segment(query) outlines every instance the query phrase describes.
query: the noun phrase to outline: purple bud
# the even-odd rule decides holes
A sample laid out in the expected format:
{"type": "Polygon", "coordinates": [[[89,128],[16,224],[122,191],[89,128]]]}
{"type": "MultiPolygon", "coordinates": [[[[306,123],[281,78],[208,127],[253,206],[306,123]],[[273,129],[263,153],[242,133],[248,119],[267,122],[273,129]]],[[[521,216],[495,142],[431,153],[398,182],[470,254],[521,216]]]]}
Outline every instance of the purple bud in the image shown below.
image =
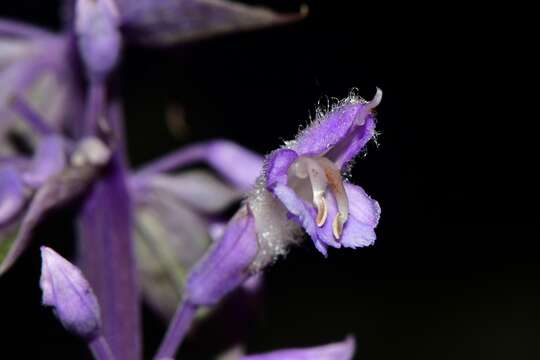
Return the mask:
{"type": "Polygon", "coordinates": [[[89,340],[94,338],[99,334],[101,326],[100,312],[97,300],[89,284],[82,274],[80,270],[51,249],[47,247],[41,246],[42,266],[40,284],[43,294],[42,301],[43,305],[51,306],[56,316],[67,330],[81,337],[89,340]]]}
{"type": "Polygon", "coordinates": [[[230,221],[221,240],[214,244],[207,254],[192,271],[187,279],[186,293],[187,299],[194,304],[201,305],[213,305],[220,301],[224,296],[244,282],[251,275],[249,267],[257,253],[258,247],[254,218],[247,206],[243,206],[230,221]]]}
{"type": "Polygon", "coordinates": [[[117,63],[120,55],[121,43],[121,35],[119,32],[119,13],[113,0],[78,0],[76,6],[76,21],[75,25],[78,38],[78,43],[82,58],[89,72],[91,78],[102,79],[107,76],[117,63]]]}

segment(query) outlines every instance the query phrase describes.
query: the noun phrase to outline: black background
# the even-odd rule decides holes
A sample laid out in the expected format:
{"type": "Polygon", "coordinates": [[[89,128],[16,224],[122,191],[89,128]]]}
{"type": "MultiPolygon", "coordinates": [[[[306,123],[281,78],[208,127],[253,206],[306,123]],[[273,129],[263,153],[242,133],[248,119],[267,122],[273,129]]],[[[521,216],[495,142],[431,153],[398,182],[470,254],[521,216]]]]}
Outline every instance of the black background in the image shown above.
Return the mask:
{"type": "MultiPolygon", "coordinates": [[[[264,351],[283,347],[315,345],[340,339],[350,332],[357,337],[359,359],[540,359],[540,267],[538,256],[537,144],[538,96],[533,54],[539,43],[534,33],[533,12],[514,3],[474,7],[456,2],[438,5],[365,3],[341,1],[307,1],[312,14],[303,22],[278,28],[218,38],[170,50],[126,49],[120,78],[126,101],[127,125],[131,160],[135,166],[191,141],[217,137],[227,137],[264,154],[294,136],[300,124],[305,124],[319,101],[327,96],[342,98],[355,86],[366,99],[373,95],[376,85],[385,91],[379,111],[379,146],[369,145],[367,157],[357,162],[352,178],[380,203],[383,209],[376,246],[367,249],[332,251],[326,260],[308,242],[268,270],[262,315],[251,325],[247,341],[250,351],[264,351]],[[190,129],[187,136],[171,136],[165,121],[165,109],[172,105],[181,106],[190,129]]],[[[1,351],[14,354],[1,358],[27,358],[38,349],[38,359],[89,357],[82,343],[65,333],[49,311],[40,307],[38,246],[36,241],[14,268],[0,280],[1,351]]],[[[58,28],[58,2],[24,1],[0,5],[1,15],[58,28]]],[[[65,210],[41,228],[39,241],[70,255],[73,251],[69,219],[72,214],[65,210]]],[[[147,354],[157,346],[164,327],[149,311],[144,314],[147,354]]],[[[214,335],[203,336],[203,330],[198,341],[188,341],[183,353],[194,358],[207,358],[214,335]]],[[[266,2],[283,11],[298,9],[299,3],[266,2]]]]}

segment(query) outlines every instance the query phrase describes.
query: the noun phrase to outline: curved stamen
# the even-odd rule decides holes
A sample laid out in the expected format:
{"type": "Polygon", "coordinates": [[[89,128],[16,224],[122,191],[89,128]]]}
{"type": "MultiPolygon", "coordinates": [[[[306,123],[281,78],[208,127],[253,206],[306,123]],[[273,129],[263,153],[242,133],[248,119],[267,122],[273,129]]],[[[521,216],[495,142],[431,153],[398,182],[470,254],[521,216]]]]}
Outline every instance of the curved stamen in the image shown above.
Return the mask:
{"type": "Polygon", "coordinates": [[[303,179],[309,177],[312,189],[313,197],[313,202],[317,209],[317,215],[316,220],[317,226],[322,227],[326,221],[328,213],[328,209],[325,198],[325,193],[328,183],[325,170],[316,159],[304,157],[298,159],[296,163],[293,166],[293,170],[296,176],[303,179]]]}
{"type": "Polygon", "coordinates": [[[336,167],[333,162],[326,158],[323,157],[316,160],[318,163],[324,170],[328,185],[336,200],[338,211],[333,221],[332,226],[333,234],[337,241],[339,240],[343,231],[343,227],[347,220],[348,220],[349,208],[348,198],[343,184],[343,180],[340,171],[336,167]]]}

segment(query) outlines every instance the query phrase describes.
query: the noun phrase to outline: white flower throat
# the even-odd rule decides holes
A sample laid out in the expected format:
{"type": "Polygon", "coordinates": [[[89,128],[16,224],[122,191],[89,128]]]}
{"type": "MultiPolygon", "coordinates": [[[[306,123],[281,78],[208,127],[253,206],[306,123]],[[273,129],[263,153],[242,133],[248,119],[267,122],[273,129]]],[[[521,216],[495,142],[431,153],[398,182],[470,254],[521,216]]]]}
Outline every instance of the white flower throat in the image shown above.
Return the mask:
{"type": "Polygon", "coordinates": [[[336,240],[339,240],[342,234],[344,225],[348,219],[349,209],[349,204],[340,171],[332,161],[324,157],[303,157],[298,158],[289,169],[288,177],[290,186],[302,197],[306,200],[312,202],[317,210],[316,223],[318,227],[322,227],[326,223],[328,215],[328,207],[326,197],[326,191],[329,190],[335,198],[338,212],[332,221],[332,231],[336,240]]]}

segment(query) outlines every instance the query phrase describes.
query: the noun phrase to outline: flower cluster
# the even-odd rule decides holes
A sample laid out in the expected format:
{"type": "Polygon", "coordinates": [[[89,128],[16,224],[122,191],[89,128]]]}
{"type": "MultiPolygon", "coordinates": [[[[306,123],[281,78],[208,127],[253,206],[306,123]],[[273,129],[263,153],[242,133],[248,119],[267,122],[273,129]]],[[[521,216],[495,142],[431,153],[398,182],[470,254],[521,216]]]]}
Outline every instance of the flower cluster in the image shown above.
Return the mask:
{"type": "MultiPolygon", "coordinates": [[[[226,0],[66,0],[66,23],[62,33],[54,33],[25,24],[0,19],[0,274],[9,270],[34,238],[35,229],[54,208],[76,203],[80,270],[49,247],[41,246],[42,266],[40,285],[43,293],[43,305],[49,306],[66,329],[84,340],[97,360],[137,360],[141,358],[140,295],[170,325],[154,359],[172,359],[203,307],[213,307],[239,287],[252,292],[261,286],[261,273],[307,236],[325,257],[329,248],[357,248],[373,244],[381,207],[362,188],[349,182],[345,176],[355,158],[375,135],[375,108],[383,97],[379,88],[370,102],[353,95],[321,114],[293,140],[263,157],[227,140],[215,140],[187,146],[138,169],[129,169],[124,143],[122,97],[111,84],[111,77],[119,68],[124,48],[136,44],[140,46],[171,46],[222,33],[247,30],[297,20],[306,14],[282,15],[266,8],[249,6],[226,0]],[[194,170],[186,167],[203,163],[210,170],[194,170]],[[228,219],[227,211],[236,206],[237,212],[228,219]]],[[[318,347],[282,350],[249,356],[236,348],[226,358],[250,360],[307,359],[347,360],[353,357],[355,346],[352,336],[343,341],[318,347]]]]}

